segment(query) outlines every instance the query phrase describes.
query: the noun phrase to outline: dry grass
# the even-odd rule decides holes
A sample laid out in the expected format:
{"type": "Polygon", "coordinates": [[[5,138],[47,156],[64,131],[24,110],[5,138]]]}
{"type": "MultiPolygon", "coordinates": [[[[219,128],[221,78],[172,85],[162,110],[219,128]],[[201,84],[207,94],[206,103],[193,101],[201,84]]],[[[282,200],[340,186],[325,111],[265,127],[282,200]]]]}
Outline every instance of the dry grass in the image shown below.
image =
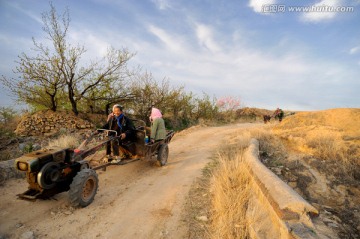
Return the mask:
{"type": "Polygon", "coordinates": [[[267,126],[263,128],[253,129],[249,131],[249,132],[252,138],[255,138],[259,140],[259,149],[261,158],[270,158],[272,159],[270,163],[275,164],[279,161],[285,159],[288,155],[286,147],[280,138],[274,134],[271,130],[271,126],[267,126]]]}
{"type": "Polygon", "coordinates": [[[342,139],[338,134],[331,132],[324,132],[320,134],[308,134],[306,138],[306,143],[312,150],[313,155],[318,158],[324,160],[329,159],[333,159],[342,161],[348,163],[349,159],[346,147],[342,139]]]}
{"type": "Polygon", "coordinates": [[[58,138],[50,141],[49,142],[47,148],[55,147],[62,148],[76,148],[80,143],[80,138],[74,135],[63,135],[58,138]]]}
{"type": "Polygon", "coordinates": [[[241,129],[241,134],[234,132],[227,141],[222,144],[227,146],[218,150],[213,159],[203,170],[203,175],[192,185],[186,205],[186,214],[183,220],[188,224],[189,230],[188,238],[248,238],[248,224],[246,220],[246,213],[248,206],[248,202],[250,195],[250,181],[243,167],[243,153],[249,144],[251,136],[250,132],[245,132],[241,129]],[[205,218],[205,220],[200,219],[205,218]]]}
{"type": "Polygon", "coordinates": [[[218,165],[217,170],[213,172],[211,187],[210,191],[212,196],[211,201],[212,210],[211,217],[211,224],[209,230],[210,234],[210,238],[248,238],[248,225],[246,219],[246,214],[250,192],[249,177],[244,173],[243,154],[249,143],[249,133],[235,144],[229,144],[218,153],[218,165]]]}

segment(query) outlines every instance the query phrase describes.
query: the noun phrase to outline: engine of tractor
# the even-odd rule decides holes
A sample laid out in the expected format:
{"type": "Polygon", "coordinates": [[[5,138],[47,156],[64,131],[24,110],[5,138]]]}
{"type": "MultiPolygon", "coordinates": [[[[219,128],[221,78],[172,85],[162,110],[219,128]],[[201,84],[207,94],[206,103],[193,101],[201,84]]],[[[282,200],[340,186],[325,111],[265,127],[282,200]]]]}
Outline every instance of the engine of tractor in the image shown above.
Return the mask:
{"type": "Polygon", "coordinates": [[[46,193],[50,196],[59,192],[68,190],[70,184],[73,178],[80,169],[81,165],[76,162],[71,162],[71,158],[73,154],[73,150],[69,149],[53,148],[48,149],[43,149],[29,153],[15,160],[15,165],[16,169],[26,172],[26,178],[29,185],[29,190],[19,196],[23,198],[33,199],[38,197],[42,194],[46,193]]]}

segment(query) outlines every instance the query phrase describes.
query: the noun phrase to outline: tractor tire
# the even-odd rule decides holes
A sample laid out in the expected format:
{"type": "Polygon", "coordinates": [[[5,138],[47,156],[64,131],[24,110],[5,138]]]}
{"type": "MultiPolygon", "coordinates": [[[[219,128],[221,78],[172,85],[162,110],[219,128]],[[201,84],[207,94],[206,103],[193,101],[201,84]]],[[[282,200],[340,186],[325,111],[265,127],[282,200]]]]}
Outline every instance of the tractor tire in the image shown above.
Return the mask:
{"type": "Polygon", "coordinates": [[[169,151],[168,145],[167,144],[164,144],[160,145],[158,152],[157,159],[160,165],[161,166],[162,166],[166,165],[168,157],[169,151]]]}
{"type": "Polygon", "coordinates": [[[74,178],[70,186],[69,195],[70,202],[72,206],[77,207],[85,207],[89,205],[93,201],[98,189],[98,177],[95,171],[96,170],[88,169],[84,169],[80,171],[79,171],[75,177],[74,178]]]}

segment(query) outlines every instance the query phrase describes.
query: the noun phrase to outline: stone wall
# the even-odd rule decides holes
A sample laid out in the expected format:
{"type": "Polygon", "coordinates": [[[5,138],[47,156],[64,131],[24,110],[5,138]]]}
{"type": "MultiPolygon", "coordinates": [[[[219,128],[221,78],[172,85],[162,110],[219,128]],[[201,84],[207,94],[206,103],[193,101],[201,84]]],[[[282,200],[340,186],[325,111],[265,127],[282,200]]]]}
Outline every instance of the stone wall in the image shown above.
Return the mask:
{"type": "Polygon", "coordinates": [[[56,133],[62,130],[70,130],[89,129],[93,129],[96,127],[88,121],[81,119],[77,117],[71,112],[55,112],[48,110],[46,111],[39,111],[34,114],[28,115],[23,116],[15,131],[16,134],[20,136],[48,136],[56,133]]]}
{"type": "Polygon", "coordinates": [[[259,143],[256,139],[252,139],[250,145],[244,155],[245,166],[243,170],[250,176],[252,188],[252,196],[250,199],[246,217],[250,227],[250,238],[262,239],[271,238],[305,238],[310,239],[321,238],[315,228],[312,219],[320,214],[318,210],[309,203],[265,166],[259,159],[259,143]]]}
{"type": "Polygon", "coordinates": [[[0,186],[2,186],[5,182],[7,180],[11,178],[24,178],[25,176],[25,172],[21,172],[17,170],[16,169],[14,165],[15,165],[15,159],[11,159],[13,160],[1,161],[0,164],[0,186]]]}

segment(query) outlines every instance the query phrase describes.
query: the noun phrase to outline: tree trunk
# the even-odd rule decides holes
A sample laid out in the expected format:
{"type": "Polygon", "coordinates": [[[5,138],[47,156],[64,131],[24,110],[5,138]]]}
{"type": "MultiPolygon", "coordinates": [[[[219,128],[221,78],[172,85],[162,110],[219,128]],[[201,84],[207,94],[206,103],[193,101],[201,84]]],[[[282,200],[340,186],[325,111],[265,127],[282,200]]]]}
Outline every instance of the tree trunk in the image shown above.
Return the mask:
{"type": "Polygon", "coordinates": [[[109,113],[110,103],[107,103],[105,106],[105,114],[108,115],[109,113]]]}
{"type": "Polygon", "coordinates": [[[51,106],[52,104],[51,109],[52,111],[56,112],[57,108],[56,102],[54,97],[51,97],[51,106]]]}
{"type": "Polygon", "coordinates": [[[72,108],[72,110],[76,116],[77,116],[79,112],[78,112],[77,108],[77,104],[74,98],[74,94],[73,89],[71,86],[72,85],[68,85],[69,96],[69,100],[71,104],[72,108]]]}
{"type": "Polygon", "coordinates": [[[76,116],[77,116],[79,112],[78,113],[77,107],[77,105],[76,101],[72,98],[70,98],[70,101],[72,106],[72,110],[76,116]]]}
{"type": "Polygon", "coordinates": [[[76,116],[78,115],[77,104],[76,100],[73,98],[75,97],[74,92],[73,83],[74,73],[71,74],[71,78],[68,83],[67,81],[69,96],[69,100],[71,104],[72,108],[72,110],[76,116]]]}

